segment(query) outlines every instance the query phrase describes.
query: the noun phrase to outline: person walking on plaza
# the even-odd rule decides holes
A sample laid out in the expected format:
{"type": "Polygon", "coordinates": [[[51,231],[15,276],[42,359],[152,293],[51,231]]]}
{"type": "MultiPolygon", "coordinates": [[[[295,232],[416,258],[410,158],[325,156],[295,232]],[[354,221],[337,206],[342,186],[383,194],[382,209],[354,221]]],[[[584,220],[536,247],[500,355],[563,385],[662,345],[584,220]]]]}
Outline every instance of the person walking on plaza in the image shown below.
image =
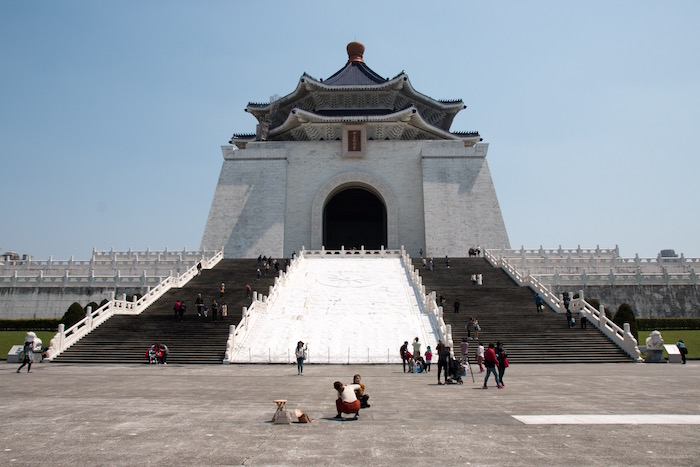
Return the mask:
{"type": "Polygon", "coordinates": [[[679,340],[676,344],[677,348],[678,348],[681,355],[683,365],[684,364],[686,364],[686,356],[688,352],[687,348],[685,345],[683,340],[679,340]]]}
{"type": "Polygon", "coordinates": [[[336,400],[337,415],[333,418],[342,419],[342,413],[350,414],[354,413],[353,419],[357,420],[359,417],[359,411],[361,407],[361,402],[357,399],[355,391],[361,389],[360,384],[354,384],[344,385],[341,381],[336,381],[333,386],[337,392],[338,397],[336,400]]]}
{"type": "Polygon", "coordinates": [[[430,346],[427,346],[427,348],[425,352],[426,370],[428,372],[430,372],[431,365],[432,359],[433,354],[430,346]]]}
{"type": "Polygon", "coordinates": [[[489,376],[493,373],[497,386],[499,389],[503,387],[500,383],[498,374],[496,368],[498,361],[495,352],[493,343],[489,343],[484,357],[486,369],[486,375],[484,381],[483,388],[488,390],[488,382],[489,376]]]}
{"type": "Polygon", "coordinates": [[[20,374],[21,369],[27,364],[27,373],[31,372],[31,367],[33,358],[33,354],[34,340],[25,340],[23,348],[23,361],[20,367],[15,371],[20,374]]]}
{"type": "Polygon", "coordinates": [[[296,348],[295,354],[297,361],[298,375],[303,375],[303,365],[308,356],[307,352],[307,348],[304,344],[303,341],[299,341],[296,348]]]}
{"type": "Polygon", "coordinates": [[[498,341],[495,348],[495,351],[498,363],[498,369],[499,379],[502,387],[504,386],[503,377],[505,370],[508,366],[507,353],[503,346],[502,342],[498,341]]]}
{"type": "Polygon", "coordinates": [[[438,385],[444,384],[440,382],[441,373],[444,369],[445,377],[445,384],[447,384],[447,380],[449,376],[448,369],[448,365],[450,357],[450,346],[443,346],[438,353],[438,385]]]}

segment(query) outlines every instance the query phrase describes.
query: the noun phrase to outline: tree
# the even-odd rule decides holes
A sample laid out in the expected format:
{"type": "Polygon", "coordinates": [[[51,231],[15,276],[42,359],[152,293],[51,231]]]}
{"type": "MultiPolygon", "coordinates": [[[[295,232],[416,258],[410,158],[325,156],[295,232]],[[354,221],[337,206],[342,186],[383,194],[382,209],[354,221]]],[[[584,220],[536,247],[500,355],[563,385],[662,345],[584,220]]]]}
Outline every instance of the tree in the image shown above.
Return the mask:
{"type": "Polygon", "coordinates": [[[85,311],[82,306],[78,302],[74,302],[68,309],[61,319],[60,323],[64,324],[66,329],[72,326],[84,318],[85,318],[85,311]]]}
{"type": "Polygon", "coordinates": [[[633,309],[630,305],[626,303],[622,303],[619,307],[613,318],[613,322],[622,328],[623,328],[624,323],[629,323],[630,327],[630,331],[633,337],[638,341],[638,332],[637,325],[633,309]]]}

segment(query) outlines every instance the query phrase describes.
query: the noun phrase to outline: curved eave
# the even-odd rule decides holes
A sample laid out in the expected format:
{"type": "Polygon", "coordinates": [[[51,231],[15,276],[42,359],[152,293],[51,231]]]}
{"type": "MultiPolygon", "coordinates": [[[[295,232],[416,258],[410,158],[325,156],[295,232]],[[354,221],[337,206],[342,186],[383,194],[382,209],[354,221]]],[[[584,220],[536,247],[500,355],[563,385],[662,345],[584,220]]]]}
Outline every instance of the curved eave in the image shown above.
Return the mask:
{"type": "Polygon", "coordinates": [[[282,125],[270,131],[269,135],[269,139],[274,139],[279,136],[296,128],[305,123],[341,124],[346,123],[382,123],[403,122],[432,135],[437,139],[446,140],[460,140],[465,141],[465,144],[473,144],[481,140],[479,136],[454,134],[435,127],[427,123],[420,115],[419,111],[414,105],[403,110],[391,114],[383,115],[328,116],[321,115],[301,109],[294,109],[282,125]]]}

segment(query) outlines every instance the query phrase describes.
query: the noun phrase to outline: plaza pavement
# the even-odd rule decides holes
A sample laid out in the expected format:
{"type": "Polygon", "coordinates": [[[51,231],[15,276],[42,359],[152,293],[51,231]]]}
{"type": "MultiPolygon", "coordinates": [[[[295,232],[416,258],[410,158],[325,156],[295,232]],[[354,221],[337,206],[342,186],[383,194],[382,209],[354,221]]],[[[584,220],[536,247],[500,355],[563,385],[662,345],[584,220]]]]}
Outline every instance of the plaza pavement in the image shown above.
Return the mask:
{"type": "Polygon", "coordinates": [[[398,365],[306,365],[305,376],[297,376],[293,365],[180,366],[35,364],[30,373],[15,374],[15,364],[0,364],[1,421],[0,426],[0,465],[471,465],[700,465],[700,361],[685,365],[634,364],[512,365],[505,375],[506,389],[481,389],[483,375],[476,374],[476,384],[468,374],[463,385],[437,386],[436,368],[429,374],[404,374],[398,365]],[[358,421],[333,421],[335,413],[333,382],[339,380],[349,383],[355,371],[362,374],[372,408],[362,410],[358,421]],[[301,408],[317,421],[309,424],[276,425],[269,423],[275,408],[274,399],[287,399],[289,409],[301,408]],[[516,416],[551,416],[561,416],[553,422],[571,421],[577,424],[550,424],[547,417],[519,420],[516,416]],[[686,418],[668,419],[663,415],[682,415],[686,418]]]}

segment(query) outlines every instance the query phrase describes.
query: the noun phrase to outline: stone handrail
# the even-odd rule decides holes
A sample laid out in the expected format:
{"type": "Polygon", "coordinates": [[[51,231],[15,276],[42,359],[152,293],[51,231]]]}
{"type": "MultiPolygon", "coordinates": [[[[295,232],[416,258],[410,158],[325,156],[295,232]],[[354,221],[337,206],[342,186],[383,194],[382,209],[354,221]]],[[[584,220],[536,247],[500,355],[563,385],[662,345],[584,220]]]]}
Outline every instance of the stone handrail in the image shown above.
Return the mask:
{"type": "MultiPolygon", "coordinates": [[[[196,264],[181,275],[168,277],[149,291],[141,298],[130,302],[126,300],[126,294],[123,294],[121,299],[115,299],[113,293],[111,301],[93,311],[89,306],[86,311],[86,317],[66,330],[63,324],[59,325],[57,334],[51,340],[47,354],[47,359],[51,361],[67,349],[111,317],[118,314],[131,315],[138,315],[172,288],[181,288],[199,273],[196,264]]],[[[223,259],[223,248],[212,257],[201,260],[203,269],[210,269],[223,259]]]]}
{"type": "MultiPolygon", "coordinates": [[[[621,328],[606,316],[602,305],[598,311],[584,300],[583,290],[579,290],[579,298],[573,299],[570,308],[576,309],[613,342],[635,360],[640,361],[640,354],[636,339],[631,335],[629,324],[625,323],[624,328],[621,328]]],[[[540,295],[549,306],[556,312],[561,313],[565,312],[562,300],[550,292],[546,286],[539,282],[536,277],[529,275],[522,275],[504,258],[497,258],[491,250],[486,250],[483,256],[495,267],[500,267],[519,285],[529,287],[540,295]]]]}

